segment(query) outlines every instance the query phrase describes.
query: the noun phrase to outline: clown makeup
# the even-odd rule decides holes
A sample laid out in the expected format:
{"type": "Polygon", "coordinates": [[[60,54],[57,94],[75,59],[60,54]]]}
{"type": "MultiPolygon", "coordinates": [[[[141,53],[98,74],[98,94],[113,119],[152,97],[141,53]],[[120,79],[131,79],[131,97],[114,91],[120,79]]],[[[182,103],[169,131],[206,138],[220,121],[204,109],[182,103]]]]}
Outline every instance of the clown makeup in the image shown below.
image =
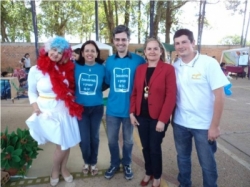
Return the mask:
{"type": "Polygon", "coordinates": [[[48,56],[51,60],[55,62],[59,62],[62,58],[63,55],[61,50],[60,50],[56,48],[51,48],[48,52],[48,56]]]}

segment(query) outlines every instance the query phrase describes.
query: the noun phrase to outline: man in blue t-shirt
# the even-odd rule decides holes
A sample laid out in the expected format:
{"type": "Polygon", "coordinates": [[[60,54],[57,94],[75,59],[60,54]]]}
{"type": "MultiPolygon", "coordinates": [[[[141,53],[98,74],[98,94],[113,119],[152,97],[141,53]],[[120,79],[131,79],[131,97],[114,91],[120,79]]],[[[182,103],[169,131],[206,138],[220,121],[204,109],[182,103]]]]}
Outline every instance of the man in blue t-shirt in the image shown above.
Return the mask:
{"type": "Polygon", "coordinates": [[[124,174],[126,179],[129,180],[133,178],[133,173],[131,167],[133,140],[133,125],[131,125],[129,116],[130,98],[133,86],[135,72],[137,67],[141,64],[145,63],[145,60],[140,56],[135,54],[128,51],[128,47],[130,39],[130,32],[129,28],[124,25],[118,25],[113,32],[113,42],[116,49],[117,53],[109,57],[106,61],[106,83],[110,85],[110,89],[107,106],[106,115],[107,132],[110,152],[111,156],[111,164],[109,169],[105,173],[105,178],[109,179],[113,177],[114,175],[119,169],[120,164],[124,165],[123,166],[124,174]],[[119,139],[119,131],[122,123],[123,143],[122,154],[122,158],[120,159],[118,139],[119,139]]]}

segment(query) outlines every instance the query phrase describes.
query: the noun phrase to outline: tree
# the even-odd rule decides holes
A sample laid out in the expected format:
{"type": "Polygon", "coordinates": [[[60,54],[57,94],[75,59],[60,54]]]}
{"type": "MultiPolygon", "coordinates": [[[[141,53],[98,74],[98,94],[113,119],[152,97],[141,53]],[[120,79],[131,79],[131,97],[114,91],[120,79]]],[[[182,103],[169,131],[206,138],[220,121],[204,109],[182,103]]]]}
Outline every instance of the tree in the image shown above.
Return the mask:
{"type": "Polygon", "coordinates": [[[130,12],[130,0],[127,0],[125,4],[125,13],[124,17],[125,17],[124,25],[129,26],[129,22],[130,12]]]}
{"type": "MultiPolygon", "coordinates": [[[[246,39],[246,33],[244,37],[245,24],[245,20],[247,11],[247,6],[248,0],[241,1],[239,0],[227,0],[229,1],[225,1],[225,5],[228,10],[232,10],[232,14],[238,13],[239,14],[244,14],[243,21],[241,37],[240,44],[242,47],[245,43],[244,39],[245,41],[246,39]]],[[[248,31],[248,28],[247,28],[245,33],[249,32],[248,31]]]]}
{"type": "Polygon", "coordinates": [[[153,27],[154,31],[153,29],[153,37],[157,37],[158,36],[159,24],[162,19],[164,19],[164,9],[165,11],[164,2],[162,1],[158,1],[155,6],[156,6],[156,10],[157,14],[155,14],[154,18],[153,27]]]}
{"type": "Polygon", "coordinates": [[[115,26],[114,25],[113,7],[113,3],[110,1],[103,0],[104,11],[106,16],[106,21],[108,30],[109,42],[110,43],[112,43],[112,32],[115,26]]]}
{"type": "Polygon", "coordinates": [[[182,6],[188,2],[189,1],[155,1],[156,5],[155,4],[156,9],[155,12],[157,12],[154,19],[154,30],[153,35],[158,38],[158,34],[160,29],[161,28],[161,32],[164,32],[165,34],[165,42],[168,43],[170,42],[170,31],[173,23],[174,24],[178,25],[178,21],[177,17],[179,10],[182,6]],[[161,24],[163,24],[162,27],[161,26],[161,24]]]}
{"type": "Polygon", "coordinates": [[[178,13],[180,13],[180,11],[179,9],[189,1],[167,1],[167,6],[165,16],[165,43],[170,43],[170,31],[172,27],[172,24],[178,25],[179,20],[177,18],[178,13]]]}
{"type": "Polygon", "coordinates": [[[198,24],[198,37],[197,46],[198,48],[197,49],[199,53],[201,49],[201,43],[203,28],[204,24],[205,14],[206,5],[207,1],[205,0],[204,1],[200,1],[199,11],[198,24]]]}
{"type": "Polygon", "coordinates": [[[2,1],[1,4],[1,30],[2,42],[10,42],[21,41],[30,42],[30,34],[32,30],[32,25],[31,10],[25,8],[24,3],[23,1],[16,1],[14,2],[10,0],[6,1],[2,1]],[[19,24],[16,24],[17,19],[19,24]]]}
{"type": "Polygon", "coordinates": [[[138,31],[138,42],[140,45],[141,41],[141,28],[142,24],[141,19],[141,0],[139,0],[138,3],[138,16],[137,14],[138,19],[138,23],[137,27],[138,31]]]}
{"type": "Polygon", "coordinates": [[[76,29],[79,33],[79,28],[83,30],[80,31],[81,34],[86,33],[92,33],[93,27],[88,26],[90,21],[92,26],[94,20],[91,20],[93,13],[94,5],[92,1],[92,9],[89,5],[91,4],[81,1],[74,0],[72,1],[43,1],[40,6],[42,10],[38,17],[39,26],[41,33],[47,36],[59,35],[60,36],[65,36],[65,34],[75,34],[76,29]],[[84,27],[83,27],[82,23],[84,23],[84,27]],[[88,13],[85,11],[88,10],[88,13]]]}
{"type": "MultiPolygon", "coordinates": [[[[241,40],[241,36],[237,35],[232,35],[234,36],[227,36],[223,38],[219,41],[219,44],[224,45],[240,45],[241,40]]],[[[250,45],[250,41],[249,42],[248,40],[247,45],[250,45]]]]}
{"type": "Polygon", "coordinates": [[[231,36],[227,36],[223,38],[219,41],[219,44],[226,45],[240,45],[240,43],[241,37],[238,35],[235,35],[231,36]]]}

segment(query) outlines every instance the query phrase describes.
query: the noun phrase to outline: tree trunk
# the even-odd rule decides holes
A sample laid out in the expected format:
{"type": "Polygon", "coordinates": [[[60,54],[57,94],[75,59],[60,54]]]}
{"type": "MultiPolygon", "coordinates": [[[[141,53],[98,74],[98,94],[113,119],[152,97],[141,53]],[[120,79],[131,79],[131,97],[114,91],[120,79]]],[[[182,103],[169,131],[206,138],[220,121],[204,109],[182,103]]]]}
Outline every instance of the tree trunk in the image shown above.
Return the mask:
{"type": "Polygon", "coordinates": [[[117,27],[118,24],[118,6],[117,1],[114,1],[115,9],[115,20],[116,18],[115,23],[117,27]]]}
{"type": "Polygon", "coordinates": [[[110,1],[103,0],[105,1],[103,1],[104,5],[105,13],[107,21],[109,36],[109,43],[112,43],[112,37],[113,39],[112,32],[114,28],[114,24],[113,11],[113,7],[110,1]]]}
{"type": "Polygon", "coordinates": [[[205,14],[206,0],[202,1],[201,0],[200,5],[199,18],[198,22],[199,20],[198,25],[198,34],[197,45],[197,49],[199,53],[201,50],[201,44],[202,36],[204,21],[205,14]]]}
{"type": "Polygon", "coordinates": [[[165,29],[165,43],[170,43],[170,31],[172,23],[172,18],[171,13],[172,15],[171,8],[171,2],[168,1],[167,4],[166,14],[165,29]]]}
{"type": "Polygon", "coordinates": [[[1,18],[1,30],[2,42],[9,42],[9,40],[6,33],[6,29],[3,21],[1,18]]]}
{"type": "MultiPolygon", "coordinates": [[[[55,20],[58,20],[59,11],[58,2],[55,2],[54,7],[55,11],[55,15],[54,13],[55,20]]],[[[54,26],[55,30],[55,34],[60,36],[59,24],[58,21],[55,23],[55,28],[54,26]]]]}
{"type": "Polygon", "coordinates": [[[130,11],[130,0],[126,0],[125,7],[125,14],[124,17],[125,15],[124,21],[125,19],[124,24],[124,25],[129,26],[129,21],[130,13],[129,15],[130,11]]]}
{"type": "Polygon", "coordinates": [[[142,43],[141,42],[141,24],[142,26],[141,21],[141,0],[139,0],[138,3],[138,44],[142,43]]]}
{"type": "Polygon", "coordinates": [[[158,35],[159,25],[162,15],[162,10],[164,2],[165,1],[158,1],[157,4],[156,12],[154,22],[154,28],[153,37],[157,37],[158,35]]]}

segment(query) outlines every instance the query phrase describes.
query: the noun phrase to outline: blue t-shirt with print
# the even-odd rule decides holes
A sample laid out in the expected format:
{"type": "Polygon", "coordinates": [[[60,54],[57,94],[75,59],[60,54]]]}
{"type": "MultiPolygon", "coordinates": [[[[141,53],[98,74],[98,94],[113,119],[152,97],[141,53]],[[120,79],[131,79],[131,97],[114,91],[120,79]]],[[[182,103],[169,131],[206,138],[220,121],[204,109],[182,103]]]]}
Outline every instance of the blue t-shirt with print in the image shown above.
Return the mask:
{"type": "Polygon", "coordinates": [[[130,98],[133,87],[135,72],[137,67],[141,64],[145,63],[145,59],[138,55],[130,52],[123,58],[118,58],[120,57],[116,54],[111,56],[106,60],[106,74],[105,81],[109,86],[110,84],[110,91],[108,97],[107,109],[106,114],[111,116],[120,117],[129,117],[130,98]]]}
{"type": "Polygon", "coordinates": [[[76,102],[84,106],[93,106],[102,105],[103,103],[102,85],[104,80],[105,74],[105,68],[104,66],[97,63],[92,66],[86,65],[80,65],[76,63],[75,64],[75,74],[74,72],[75,78],[75,90],[76,102]]]}

